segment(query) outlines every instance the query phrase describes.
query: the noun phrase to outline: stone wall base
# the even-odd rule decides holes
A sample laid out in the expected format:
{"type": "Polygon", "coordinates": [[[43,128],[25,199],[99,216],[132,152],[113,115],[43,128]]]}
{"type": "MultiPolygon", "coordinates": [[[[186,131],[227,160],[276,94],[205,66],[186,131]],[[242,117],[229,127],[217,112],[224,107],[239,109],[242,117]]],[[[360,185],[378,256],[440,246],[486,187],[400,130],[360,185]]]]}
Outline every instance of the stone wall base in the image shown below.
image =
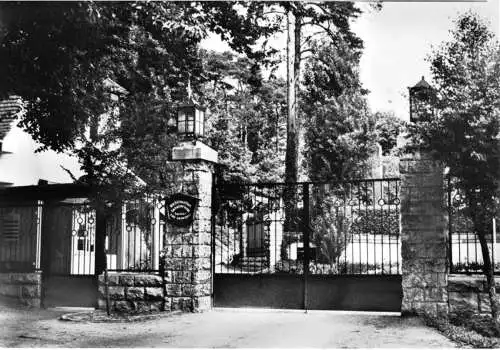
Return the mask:
{"type": "MultiPolygon", "coordinates": [[[[114,312],[133,313],[146,313],[164,311],[165,309],[163,280],[162,276],[138,273],[108,273],[108,291],[110,303],[110,310],[114,312]]],[[[98,295],[98,308],[106,310],[106,304],[105,281],[104,274],[99,275],[98,295]]]]}
{"type": "Polygon", "coordinates": [[[164,298],[165,304],[165,311],[173,311],[180,310],[186,312],[201,312],[206,311],[211,309],[211,296],[186,297],[168,297],[168,296],[164,298]]]}
{"type": "Polygon", "coordinates": [[[11,272],[13,273],[0,273],[0,296],[6,300],[11,300],[14,302],[33,307],[41,307],[41,301],[42,276],[41,272],[35,272],[17,273],[11,272]]]}
{"type": "Polygon", "coordinates": [[[448,304],[445,302],[438,302],[433,301],[429,302],[416,302],[409,305],[402,305],[401,316],[413,316],[417,315],[420,316],[441,317],[445,317],[448,313],[448,304]]]}
{"type": "MultiPolygon", "coordinates": [[[[448,297],[450,310],[450,314],[470,313],[477,314],[490,314],[491,312],[489,297],[487,291],[486,277],[479,275],[474,275],[470,276],[462,275],[450,275],[448,282],[448,297]]],[[[500,281],[496,280],[496,287],[497,293],[500,292],[500,281]]]]}
{"type": "MultiPolygon", "coordinates": [[[[166,294],[164,280],[160,275],[155,275],[136,273],[108,273],[108,289],[111,311],[115,312],[130,313],[146,313],[164,311],[171,311],[198,312],[209,310],[211,307],[211,296],[172,297],[166,294]]],[[[99,287],[98,308],[105,310],[106,306],[105,281],[104,274],[99,276],[99,287]]]]}

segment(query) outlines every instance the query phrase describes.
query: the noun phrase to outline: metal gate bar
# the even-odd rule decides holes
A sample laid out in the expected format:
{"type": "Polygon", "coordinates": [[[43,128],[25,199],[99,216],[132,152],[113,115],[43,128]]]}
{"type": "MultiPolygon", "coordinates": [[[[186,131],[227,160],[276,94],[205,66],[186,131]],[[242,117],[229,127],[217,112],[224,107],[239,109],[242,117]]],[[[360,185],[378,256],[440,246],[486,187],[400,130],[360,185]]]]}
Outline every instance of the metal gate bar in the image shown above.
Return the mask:
{"type": "Polygon", "coordinates": [[[334,308],[386,310],[397,311],[401,301],[399,209],[399,179],[371,179],[332,183],[316,183],[218,184],[214,196],[218,205],[213,215],[212,230],[212,244],[214,279],[214,306],[260,306],[275,307],[282,304],[275,301],[268,291],[285,296],[287,307],[298,308],[296,297],[301,296],[300,308],[334,308]],[[335,296],[337,302],[328,297],[318,304],[319,297],[328,285],[339,292],[335,296]],[[350,293],[352,298],[348,302],[340,303],[342,293],[350,293]],[[368,304],[358,302],[364,292],[368,304]],[[256,302],[250,291],[260,296],[256,302]],[[371,288],[372,293],[367,292],[365,288],[371,288]],[[378,302],[382,305],[369,305],[378,302]]]}

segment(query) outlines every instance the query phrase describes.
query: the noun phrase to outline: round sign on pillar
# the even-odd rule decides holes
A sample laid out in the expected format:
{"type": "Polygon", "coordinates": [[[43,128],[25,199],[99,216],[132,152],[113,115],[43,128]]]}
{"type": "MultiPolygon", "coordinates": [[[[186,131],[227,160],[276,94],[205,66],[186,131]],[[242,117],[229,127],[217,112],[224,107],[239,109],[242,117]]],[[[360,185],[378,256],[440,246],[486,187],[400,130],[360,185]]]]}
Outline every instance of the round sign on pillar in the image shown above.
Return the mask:
{"type": "Polygon", "coordinates": [[[166,211],[166,218],[167,222],[178,227],[187,227],[193,222],[194,218],[194,213],[196,209],[199,199],[195,197],[180,193],[177,193],[167,198],[165,203],[166,211]]]}

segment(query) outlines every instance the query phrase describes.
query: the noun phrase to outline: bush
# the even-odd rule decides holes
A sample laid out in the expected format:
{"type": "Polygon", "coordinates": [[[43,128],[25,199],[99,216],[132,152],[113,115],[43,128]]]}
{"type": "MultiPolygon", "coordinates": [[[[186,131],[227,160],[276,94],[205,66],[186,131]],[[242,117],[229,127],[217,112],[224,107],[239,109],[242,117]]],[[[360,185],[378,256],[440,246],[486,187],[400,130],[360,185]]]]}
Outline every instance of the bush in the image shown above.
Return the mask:
{"type": "Polygon", "coordinates": [[[467,328],[471,329],[484,336],[489,337],[500,337],[500,330],[499,326],[490,316],[484,315],[478,315],[471,313],[461,313],[450,316],[450,322],[458,326],[463,326],[467,328]]]}
{"type": "MultiPolygon", "coordinates": [[[[480,262],[473,261],[466,263],[453,263],[453,272],[458,273],[466,273],[475,274],[473,273],[481,274],[483,273],[484,263],[480,262]]],[[[496,262],[498,263],[495,263],[495,271],[499,271],[500,269],[500,263],[496,262]]]]}
{"type": "Polygon", "coordinates": [[[363,234],[380,235],[399,236],[399,215],[397,211],[379,210],[371,209],[373,210],[360,211],[356,214],[356,218],[351,226],[351,232],[354,234],[363,234]]]}
{"type": "Polygon", "coordinates": [[[303,265],[302,261],[290,260],[281,260],[276,263],[276,264],[274,268],[276,273],[285,273],[298,274],[302,274],[303,272],[303,265]]]}
{"type": "Polygon", "coordinates": [[[331,211],[325,210],[312,221],[313,235],[312,241],[317,248],[316,250],[317,254],[316,259],[319,263],[328,264],[333,267],[334,266],[345,249],[350,236],[350,227],[349,223],[344,216],[336,214],[331,211]]]}

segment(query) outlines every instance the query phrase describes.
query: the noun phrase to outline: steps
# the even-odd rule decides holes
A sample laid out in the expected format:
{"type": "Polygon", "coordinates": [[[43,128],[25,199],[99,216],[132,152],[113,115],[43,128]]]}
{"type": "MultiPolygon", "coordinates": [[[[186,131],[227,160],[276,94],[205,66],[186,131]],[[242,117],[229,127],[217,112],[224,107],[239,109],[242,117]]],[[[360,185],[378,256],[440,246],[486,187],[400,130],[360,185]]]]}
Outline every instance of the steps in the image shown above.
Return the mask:
{"type": "Polygon", "coordinates": [[[268,268],[268,264],[267,257],[263,256],[247,256],[240,259],[238,266],[241,267],[243,271],[244,270],[254,272],[263,270],[268,268]]]}

